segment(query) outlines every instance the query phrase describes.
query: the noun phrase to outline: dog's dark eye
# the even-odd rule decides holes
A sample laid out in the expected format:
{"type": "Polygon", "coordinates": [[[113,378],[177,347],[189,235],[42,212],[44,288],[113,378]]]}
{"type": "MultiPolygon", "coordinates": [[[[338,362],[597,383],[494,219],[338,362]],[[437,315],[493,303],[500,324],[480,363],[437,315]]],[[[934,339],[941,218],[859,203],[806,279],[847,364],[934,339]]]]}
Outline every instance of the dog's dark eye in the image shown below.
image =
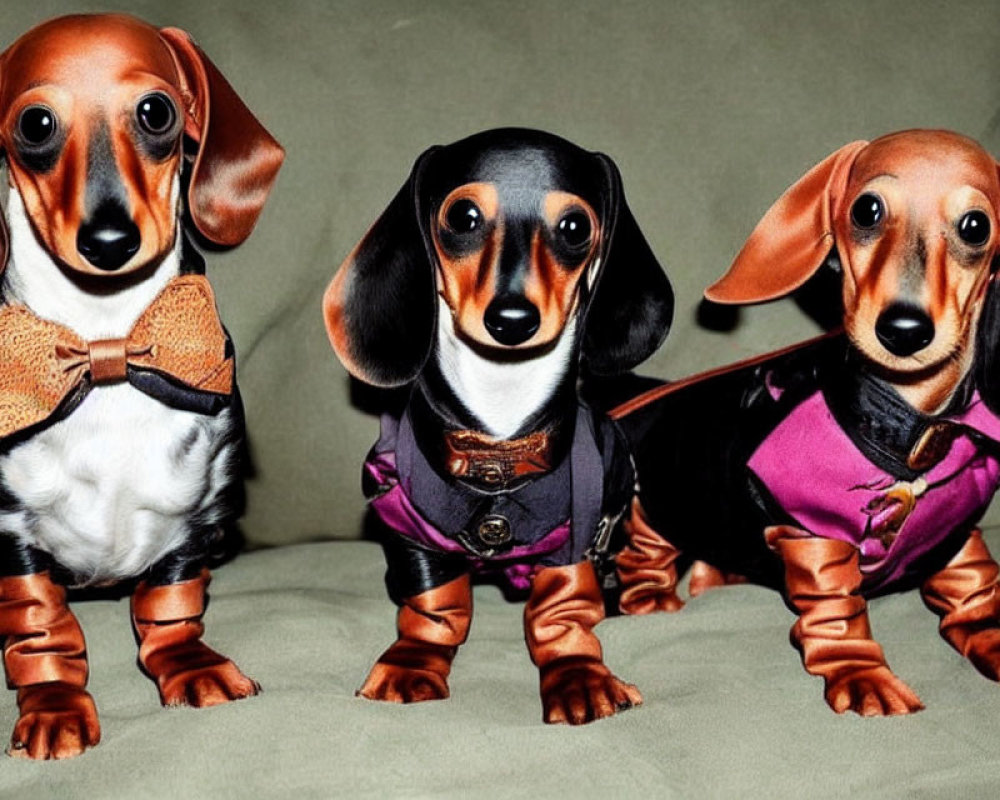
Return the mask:
{"type": "Polygon", "coordinates": [[[989,240],[991,229],[989,217],[983,211],[976,210],[968,212],[958,221],[958,235],[965,243],[975,246],[982,246],[989,240]]]}
{"type": "Polygon", "coordinates": [[[571,211],[562,218],[557,224],[558,235],[571,248],[579,248],[588,243],[591,236],[591,225],[589,217],[581,211],[571,211]]]}
{"type": "Polygon", "coordinates": [[[168,132],[173,126],[176,117],[176,113],[172,101],[165,95],[161,93],[153,93],[142,98],[137,105],[136,115],[141,128],[148,133],[155,135],[162,135],[168,132]]]}
{"type": "Polygon", "coordinates": [[[25,144],[33,147],[42,145],[51,139],[56,132],[57,124],[55,113],[45,106],[30,106],[21,112],[18,122],[18,134],[25,144]]]}
{"type": "Polygon", "coordinates": [[[478,206],[469,199],[462,198],[455,201],[448,210],[445,219],[449,228],[456,233],[469,233],[477,229],[482,223],[482,213],[478,206]]]}
{"type": "Polygon", "coordinates": [[[882,200],[874,194],[866,193],[857,198],[851,208],[851,219],[858,228],[865,229],[871,229],[875,227],[882,221],[885,211],[882,200]]]}

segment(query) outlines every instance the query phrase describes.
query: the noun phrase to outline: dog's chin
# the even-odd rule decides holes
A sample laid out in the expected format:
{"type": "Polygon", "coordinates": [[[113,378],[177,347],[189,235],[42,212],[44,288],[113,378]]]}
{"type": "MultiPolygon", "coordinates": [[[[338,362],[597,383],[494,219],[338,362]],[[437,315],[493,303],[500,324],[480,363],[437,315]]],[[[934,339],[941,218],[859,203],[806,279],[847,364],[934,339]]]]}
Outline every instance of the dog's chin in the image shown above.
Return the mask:
{"type": "Polygon", "coordinates": [[[503,345],[492,340],[487,341],[464,330],[456,324],[455,329],[456,337],[480,357],[487,360],[499,363],[511,363],[526,362],[544,356],[553,350],[559,342],[563,331],[542,341],[529,340],[525,343],[511,346],[503,345]]]}
{"type": "Polygon", "coordinates": [[[932,378],[953,364],[961,356],[961,349],[958,342],[946,342],[936,339],[923,349],[909,356],[904,357],[893,354],[879,343],[873,343],[850,335],[852,344],[865,359],[874,373],[891,383],[909,385],[913,385],[932,378]]]}
{"type": "Polygon", "coordinates": [[[65,277],[80,289],[88,293],[98,295],[109,295],[117,293],[143,282],[153,274],[172,250],[168,249],[163,252],[155,254],[152,258],[136,259],[117,269],[111,270],[104,270],[84,262],[77,255],[70,259],[62,258],[53,259],[65,277]]]}

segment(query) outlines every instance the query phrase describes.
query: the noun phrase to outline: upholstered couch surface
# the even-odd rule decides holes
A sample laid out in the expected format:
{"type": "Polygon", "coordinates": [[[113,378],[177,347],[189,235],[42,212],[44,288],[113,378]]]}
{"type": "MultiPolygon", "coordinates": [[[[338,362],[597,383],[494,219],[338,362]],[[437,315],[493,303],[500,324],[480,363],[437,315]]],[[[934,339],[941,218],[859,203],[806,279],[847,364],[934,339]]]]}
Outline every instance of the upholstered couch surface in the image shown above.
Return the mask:
{"type": "MultiPolygon", "coordinates": [[[[104,742],[72,763],[0,762],[1,797],[747,797],[994,797],[1000,787],[1000,693],[938,639],[933,618],[914,593],[873,602],[873,625],[892,665],[922,696],[928,710],[907,719],[836,717],[823,703],[820,681],[804,674],[786,636],[793,618],[776,594],[753,586],[733,587],[701,597],[676,616],[610,619],[599,627],[609,664],[645,692],[644,707],[581,729],[542,725],[535,672],[522,645],[519,606],[480,586],[472,637],[455,662],[452,700],[411,707],[380,706],[353,697],[373,659],[393,637],[393,609],[383,592],[381,551],[361,536],[360,462],[378,430],[328,347],[320,313],[321,294],[335,268],[397,190],[420,151],[487,127],[517,125],[545,128],[614,157],[622,172],[631,208],[675,285],[678,315],[665,347],[642,368],[648,375],[678,377],[811,336],[819,327],[791,301],[742,311],[734,328],[720,333],[697,323],[700,291],[723,271],[758,217],[792,180],[844,142],[911,126],[956,128],[1000,152],[1000,7],[991,2],[566,2],[352,0],[304,2],[122,0],[113,7],[190,31],[289,153],[257,232],[240,250],[209,255],[209,274],[237,348],[254,464],[243,530],[251,550],[216,572],[207,636],[264,685],[259,698],[205,711],[159,709],[153,685],[138,672],[125,602],[98,599],[75,606],[90,642],[93,691],[102,713],[104,742]]],[[[0,24],[3,45],[48,15],[109,8],[91,0],[6,4],[0,24]]],[[[0,736],[5,738],[16,717],[12,693],[0,702],[0,736]]],[[[1000,529],[990,526],[987,539],[1000,551],[1000,529]]]]}

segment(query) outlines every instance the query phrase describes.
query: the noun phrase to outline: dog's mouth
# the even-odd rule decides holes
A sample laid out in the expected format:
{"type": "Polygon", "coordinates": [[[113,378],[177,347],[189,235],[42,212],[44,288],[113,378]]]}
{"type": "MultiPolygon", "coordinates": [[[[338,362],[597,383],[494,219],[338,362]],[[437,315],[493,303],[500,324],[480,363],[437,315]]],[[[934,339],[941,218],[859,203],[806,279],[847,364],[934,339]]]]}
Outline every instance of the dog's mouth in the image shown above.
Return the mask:
{"type": "Polygon", "coordinates": [[[93,295],[113,295],[145,281],[156,271],[171,251],[167,250],[153,258],[126,267],[113,270],[96,270],[84,269],[61,258],[52,259],[67,280],[86,293],[93,295]]]}
{"type": "MultiPolygon", "coordinates": [[[[508,335],[507,331],[501,332],[498,337],[493,335],[484,318],[482,328],[491,334],[485,337],[482,332],[472,333],[462,323],[462,315],[455,312],[442,293],[439,293],[439,313],[448,314],[451,322],[450,326],[456,339],[461,342],[480,357],[496,363],[515,363],[527,361],[546,355],[556,347],[564,334],[566,326],[560,326],[556,334],[537,341],[529,341],[533,338],[537,338],[538,328],[525,338],[523,332],[508,335]],[[511,342],[514,338],[522,341],[511,342]],[[509,343],[502,341],[506,337],[509,343]]],[[[518,320],[518,324],[528,328],[531,322],[530,318],[526,323],[518,320]]]]}
{"type": "Polygon", "coordinates": [[[925,314],[891,305],[880,314],[873,324],[859,324],[860,320],[846,320],[846,333],[854,346],[889,382],[901,384],[914,384],[932,377],[942,370],[963,360],[969,351],[973,327],[969,319],[957,325],[941,319],[935,323],[925,314]]]}
{"type": "Polygon", "coordinates": [[[456,320],[454,326],[455,336],[480,357],[498,363],[515,363],[527,361],[541,357],[552,351],[557,345],[561,337],[562,331],[556,336],[541,342],[528,345],[507,345],[484,342],[481,338],[472,336],[461,327],[456,320]]]}

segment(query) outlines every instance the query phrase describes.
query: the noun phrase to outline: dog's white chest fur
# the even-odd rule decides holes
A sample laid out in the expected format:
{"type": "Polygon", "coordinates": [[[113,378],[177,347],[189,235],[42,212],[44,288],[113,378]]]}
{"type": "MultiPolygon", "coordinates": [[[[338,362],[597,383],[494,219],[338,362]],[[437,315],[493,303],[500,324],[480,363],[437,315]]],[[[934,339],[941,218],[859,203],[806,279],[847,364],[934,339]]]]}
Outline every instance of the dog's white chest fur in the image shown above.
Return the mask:
{"type": "Polygon", "coordinates": [[[569,366],[573,351],[576,328],[575,316],[570,319],[555,345],[544,355],[521,362],[493,362],[479,356],[457,336],[447,305],[439,298],[436,356],[443,375],[464,406],[480,420],[491,435],[502,438],[509,438],[549,400],[569,366]]]}
{"type": "MultiPolygon", "coordinates": [[[[227,432],[234,423],[230,408],[213,417],[171,408],[125,383],[94,388],[70,415],[0,456],[0,479],[18,503],[14,509],[0,512],[0,529],[52,555],[58,563],[74,572],[81,582],[112,580],[138,575],[185,541],[192,516],[211,525],[210,513],[231,476],[227,474],[235,445],[227,432]]],[[[179,272],[179,248],[168,255],[149,278],[114,295],[96,296],[82,291],[54,264],[36,240],[17,192],[12,188],[7,206],[11,232],[11,258],[2,282],[7,301],[23,303],[40,316],[67,326],[87,340],[123,337],[164,285],[179,272]]]]}
{"type": "Polygon", "coordinates": [[[226,469],[232,445],[221,446],[231,413],[228,409],[213,417],[172,409],[125,384],[94,388],[79,407],[65,419],[29,439],[0,460],[0,477],[24,509],[0,515],[3,530],[16,533],[25,541],[50,554],[83,581],[112,580],[137,575],[183,543],[190,534],[188,520],[213,505],[223,475],[212,474],[226,469]]]}

